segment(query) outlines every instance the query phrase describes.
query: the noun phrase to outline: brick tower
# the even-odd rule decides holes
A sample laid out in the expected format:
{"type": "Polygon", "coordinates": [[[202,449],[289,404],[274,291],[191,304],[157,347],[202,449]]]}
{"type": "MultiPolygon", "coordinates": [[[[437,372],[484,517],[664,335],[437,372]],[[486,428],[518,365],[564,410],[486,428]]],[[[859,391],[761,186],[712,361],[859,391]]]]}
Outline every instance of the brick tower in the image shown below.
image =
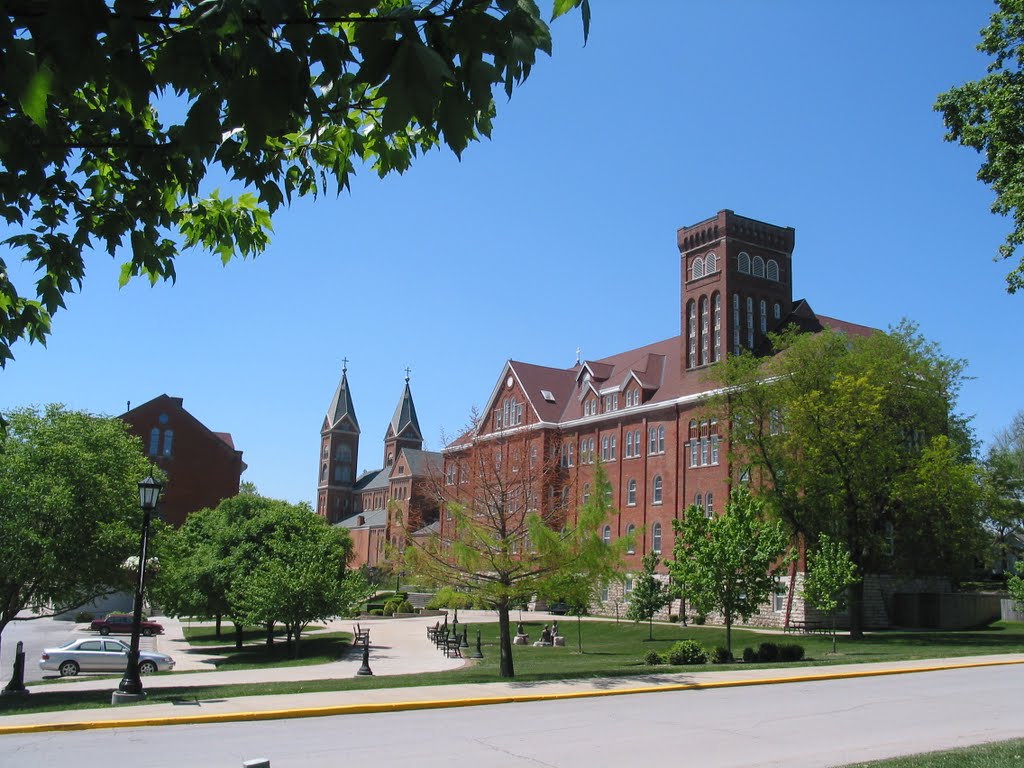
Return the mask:
{"type": "Polygon", "coordinates": [[[360,431],[347,379],[347,360],[344,360],[341,379],[327,412],[321,430],[317,511],[332,524],[350,515],[355,509],[355,496],[354,489],[356,468],[358,464],[358,446],[360,431]]]}

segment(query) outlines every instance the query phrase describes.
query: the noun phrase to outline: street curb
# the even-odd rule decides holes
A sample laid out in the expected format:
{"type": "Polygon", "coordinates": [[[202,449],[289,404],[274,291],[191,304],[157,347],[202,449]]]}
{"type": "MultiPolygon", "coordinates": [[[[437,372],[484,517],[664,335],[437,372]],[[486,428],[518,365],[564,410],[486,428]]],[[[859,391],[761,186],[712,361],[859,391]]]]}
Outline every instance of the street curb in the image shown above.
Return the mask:
{"type": "Polygon", "coordinates": [[[0,735],[139,727],[257,721],[406,711],[587,698],[665,692],[714,689],[886,676],[986,667],[1024,664],[1024,660],[995,660],[981,662],[831,673],[772,678],[672,684],[608,690],[597,690],[557,693],[517,694],[501,696],[364,704],[352,704],[263,711],[128,719],[29,724],[8,726],[0,725],[0,735]]]}

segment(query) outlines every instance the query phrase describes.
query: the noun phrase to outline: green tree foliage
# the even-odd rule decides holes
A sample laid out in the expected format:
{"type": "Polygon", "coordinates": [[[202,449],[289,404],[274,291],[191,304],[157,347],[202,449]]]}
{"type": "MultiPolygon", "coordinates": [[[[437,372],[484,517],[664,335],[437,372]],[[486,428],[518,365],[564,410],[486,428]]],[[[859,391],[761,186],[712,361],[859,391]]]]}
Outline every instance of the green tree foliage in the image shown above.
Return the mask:
{"type": "MultiPolygon", "coordinates": [[[[993,213],[1013,217],[1013,228],[1000,248],[998,259],[1010,259],[1024,240],[1024,141],[1020,128],[1024,121],[1024,100],[1020,97],[1024,88],[1024,0],[996,0],[997,8],[986,28],[982,29],[978,49],[992,58],[986,76],[953,88],[939,96],[934,108],[942,114],[947,129],[946,140],[972,148],[985,156],[977,176],[979,180],[991,186],[996,195],[992,208],[993,213]]],[[[1024,286],[1024,258],[1009,273],[1006,278],[1008,293],[1014,293],[1024,286]]]]}
{"type": "Polygon", "coordinates": [[[613,513],[605,494],[611,488],[603,468],[598,465],[590,500],[574,513],[560,506],[541,511],[532,504],[556,468],[557,457],[535,462],[529,460],[530,448],[526,440],[511,439],[500,444],[502,460],[490,452],[498,448],[498,440],[478,449],[474,458],[467,460],[465,483],[456,484],[458,496],[447,501],[443,534],[410,543],[404,553],[406,570],[434,585],[447,585],[461,593],[473,596],[474,603],[498,611],[500,638],[500,676],[515,677],[509,610],[536,595],[551,595],[567,583],[586,580],[593,584],[616,578],[621,573],[622,547],[604,545],[600,530],[613,513]]]}
{"type": "Polygon", "coordinates": [[[996,437],[985,460],[984,504],[987,528],[994,538],[995,550],[993,567],[996,572],[1004,573],[1024,538],[1024,411],[1017,413],[1009,426],[996,437]]]}
{"type": "MultiPolygon", "coordinates": [[[[156,0],[71,2],[11,0],[0,15],[0,103],[0,213],[17,232],[5,241],[41,272],[33,297],[14,286],[0,260],[0,366],[11,356],[10,344],[20,337],[45,343],[51,316],[85,277],[85,250],[129,251],[121,273],[122,285],[133,276],[173,280],[179,250],[202,247],[223,259],[255,256],[267,247],[272,215],[293,197],[345,190],[358,167],[369,167],[380,176],[404,172],[418,155],[442,144],[459,156],[471,141],[490,135],[495,109],[493,90],[500,88],[508,95],[530,74],[538,51],[551,52],[551,31],[533,0],[156,0]],[[242,193],[230,197],[208,188],[207,173],[216,165],[242,193]]],[[[585,36],[589,26],[589,0],[553,0],[553,18],[581,6],[585,36]]]]}
{"type": "Polygon", "coordinates": [[[30,607],[43,614],[66,611],[119,587],[129,587],[133,579],[122,566],[131,555],[137,555],[142,518],[137,483],[152,472],[138,439],[130,435],[124,423],[50,405],[43,410],[19,409],[2,414],[9,424],[5,432],[0,429],[0,634],[22,609],[30,607]]]}
{"type": "Polygon", "coordinates": [[[833,653],[836,653],[836,613],[846,606],[848,588],[859,578],[855,564],[851,560],[849,553],[841,543],[832,540],[827,534],[822,534],[814,551],[808,554],[807,572],[804,584],[803,595],[806,601],[831,617],[833,646],[833,653]]]}
{"type": "Polygon", "coordinates": [[[1017,562],[1016,569],[1016,575],[1011,576],[1008,580],[1008,590],[1012,599],[1014,600],[1018,611],[1024,610],[1024,560],[1017,562]]]}
{"type": "Polygon", "coordinates": [[[170,614],[212,617],[226,616],[235,624],[237,645],[244,625],[265,625],[269,639],[274,625],[281,622],[293,641],[292,652],[297,656],[301,632],[309,622],[348,613],[353,606],[367,597],[369,590],[361,573],[345,571],[352,547],[346,531],[333,528],[304,504],[295,505],[251,494],[242,494],[222,502],[218,507],[190,514],[181,530],[170,532],[161,544],[161,569],[154,591],[170,614]]]}
{"type": "MultiPolygon", "coordinates": [[[[915,575],[935,574],[962,575],[983,548],[976,471],[971,460],[972,443],[965,422],[954,413],[955,398],[963,379],[964,362],[944,357],[937,346],[924,340],[913,326],[905,323],[890,332],[862,337],[827,331],[815,334],[788,332],[773,338],[775,355],[760,359],[747,354],[728,358],[716,373],[729,392],[711,406],[722,423],[730,424],[730,461],[749,472],[752,483],[773,513],[812,541],[824,533],[845,546],[860,573],[894,572],[915,575]]],[[[860,633],[863,583],[851,586],[851,632],[860,633]]]]}
{"type": "Polygon", "coordinates": [[[635,622],[647,621],[649,625],[649,639],[653,639],[653,616],[672,599],[666,584],[656,578],[654,574],[659,558],[655,553],[651,552],[643,557],[641,571],[634,579],[634,585],[627,612],[627,617],[635,622]]]}
{"type": "Polygon", "coordinates": [[[731,655],[731,628],[735,619],[747,620],[770,596],[775,586],[775,576],[788,563],[789,535],[781,521],[768,519],[765,503],[753,497],[745,487],[732,491],[724,515],[708,517],[700,507],[691,504],[683,518],[672,521],[676,536],[672,559],[666,562],[674,582],[686,584],[688,596],[695,611],[700,614],[721,613],[726,627],[726,646],[731,655]]]}

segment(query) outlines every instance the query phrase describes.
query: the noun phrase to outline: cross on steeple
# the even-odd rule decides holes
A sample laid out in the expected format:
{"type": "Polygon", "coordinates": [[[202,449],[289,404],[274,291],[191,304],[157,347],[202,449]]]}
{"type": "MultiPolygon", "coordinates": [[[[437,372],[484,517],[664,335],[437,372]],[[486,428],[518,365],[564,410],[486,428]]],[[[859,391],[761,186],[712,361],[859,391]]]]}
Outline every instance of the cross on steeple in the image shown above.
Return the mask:
{"type": "Polygon", "coordinates": [[[408,383],[410,379],[411,368],[407,366],[406,366],[405,370],[404,368],[406,374],[405,381],[408,383]]]}
{"type": "Polygon", "coordinates": [[[580,364],[581,360],[581,348],[577,345],[576,352],[576,365],[580,364]]]}
{"type": "Polygon", "coordinates": [[[343,373],[347,373],[347,364],[350,360],[346,357],[345,356],[342,360],[343,364],[343,373]]]}

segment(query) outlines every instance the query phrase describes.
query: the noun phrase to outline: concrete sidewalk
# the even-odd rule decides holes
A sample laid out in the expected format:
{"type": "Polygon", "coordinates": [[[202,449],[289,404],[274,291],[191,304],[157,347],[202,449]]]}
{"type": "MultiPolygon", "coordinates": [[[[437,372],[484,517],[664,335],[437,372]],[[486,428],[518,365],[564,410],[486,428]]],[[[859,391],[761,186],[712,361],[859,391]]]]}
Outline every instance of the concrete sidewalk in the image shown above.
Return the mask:
{"type": "MultiPolygon", "coordinates": [[[[179,703],[7,715],[0,718],[0,734],[7,733],[290,718],[475,705],[648,692],[768,684],[931,671],[969,667],[1024,663],[1024,653],[990,656],[781,669],[745,669],[743,665],[714,666],[707,671],[595,679],[537,682],[503,682],[258,696],[211,700],[184,697],[179,703]]],[[[208,654],[189,654],[180,623],[161,618],[166,634],[159,639],[159,649],[174,656],[181,672],[144,677],[146,689],[228,684],[353,678],[361,663],[361,650],[353,648],[347,657],[328,664],[250,670],[191,672],[186,670],[210,666],[208,654]]],[[[457,668],[472,661],[445,657],[426,637],[426,629],[437,621],[436,616],[399,619],[359,619],[359,625],[370,630],[370,664],[376,676],[429,672],[457,668]]],[[[117,680],[80,678],[32,687],[35,691],[67,686],[79,690],[115,690],[117,680]]],[[[477,626],[484,625],[484,633],[496,634],[496,616],[492,612],[460,611],[460,622],[469,625],[471,651],[477,626]]],[[[322,631],[352,631],[354,621],[331,621],[322,631]]],[[[551,614],[522,612],[522,621],[552,622],[551,614]]],[[[572,635],[568,621],[561,625],[562,634],[572,635]]]]}

